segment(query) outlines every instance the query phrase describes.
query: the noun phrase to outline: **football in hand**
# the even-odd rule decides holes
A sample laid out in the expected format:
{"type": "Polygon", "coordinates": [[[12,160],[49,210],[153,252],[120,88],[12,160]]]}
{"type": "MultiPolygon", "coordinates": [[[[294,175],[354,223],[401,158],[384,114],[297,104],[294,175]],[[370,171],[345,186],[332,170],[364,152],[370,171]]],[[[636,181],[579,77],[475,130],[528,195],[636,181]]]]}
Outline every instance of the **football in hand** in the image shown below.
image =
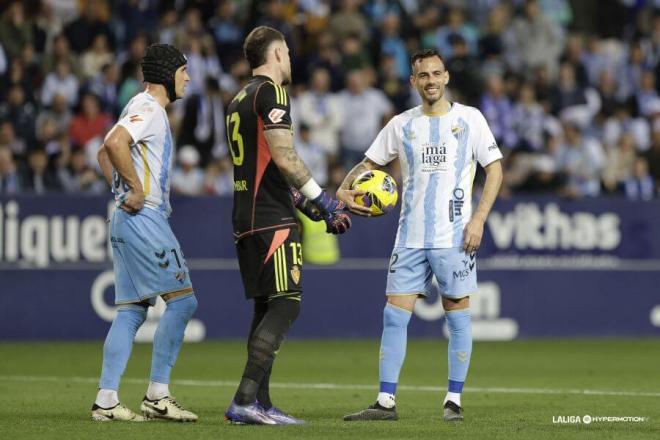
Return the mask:
{"type": "Polygon", "coordinates": [[[357,204],[370,208],[372,216],[379,216],[387,213],[393,209],[397,203],[398,195],[397,185],[394,179],[388,174],[379,170],[371,170],[363,173],[356,177],[351,186],[352,190],[360,190],[365,192],[365,195],[356,196],[355,200],[357,204]]]}

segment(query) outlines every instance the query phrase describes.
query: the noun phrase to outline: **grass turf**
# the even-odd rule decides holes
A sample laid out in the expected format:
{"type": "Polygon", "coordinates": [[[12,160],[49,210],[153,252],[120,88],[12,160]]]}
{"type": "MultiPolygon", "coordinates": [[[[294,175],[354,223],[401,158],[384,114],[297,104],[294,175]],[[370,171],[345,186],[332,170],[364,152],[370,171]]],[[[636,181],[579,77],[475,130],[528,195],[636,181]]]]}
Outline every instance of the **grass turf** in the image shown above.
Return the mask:
{"type": "MultiPolygon", "coordinates": [[[[462,402],[466,409],[464,423],[445,424],[440,417],[444,392],[427,387],[445,388],[447,374],[445,341],[420,340],[410,341],[406,361],[400,381],[402,387],[397,397],[400,421],[396,422],[342,422],[341,417],[373,402],[376,393],[378,341],[287,341],[279,354],[273,377],[273,399],[279,407],[309,421],[305,427],[256,427],[227,425],[222,415],[235,390],[245,359],[244,343],[240,342],[209,342],[184,346],[173,376],[172,391],[183,405],[199,414],[201,420],[195,424],[152,422],[142,424],[94,423],[89,418],[101,362],[102,343],[0,343],[0,439],[185,439],[266,438],[270,440],[292,438],[414,439],[418,438],[531,439],[631,439],[660,438],[660,344],[654,339],[625,340],[547,340],[475,343],[469,378],[462,402]],[[569,424],[553,423],[553,417],[564,416],[638,416],[647,417],[646,422],[601,422],[569,424]],[[579,394],[572,390],[620,391],[640,394],[630,395],[579,394]]],[[[150,344],[138,344],[134,348],[121,389],[122,402],[136,411],[146,387],[150,363],[150,344]]]]}

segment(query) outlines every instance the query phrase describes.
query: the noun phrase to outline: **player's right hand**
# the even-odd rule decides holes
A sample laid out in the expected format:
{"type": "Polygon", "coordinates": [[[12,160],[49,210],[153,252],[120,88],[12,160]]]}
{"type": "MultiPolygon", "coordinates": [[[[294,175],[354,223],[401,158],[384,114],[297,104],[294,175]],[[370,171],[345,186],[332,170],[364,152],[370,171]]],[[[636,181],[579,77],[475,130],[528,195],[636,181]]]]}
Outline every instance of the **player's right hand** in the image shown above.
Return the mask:
{"type": "Polygon", "coordinates": [[[125,193],[125,197],[120,201],[119,208],[127,212],[132,215],[136,214],[143,208],[145,201],[145,197],[143,191],[137,191],[129,190],[129,192],[125,193]]]}
{"type": "Polygon", "coordinates": [[[355,202],[356,197],[366,194],[364,191],[358,190],[342,189],[338,189],[336,195],[338,200],[345,204],[347,209],[355,214],[368,217],[371,216],[371,212],[370,208],[360,205],[355,202]]]}

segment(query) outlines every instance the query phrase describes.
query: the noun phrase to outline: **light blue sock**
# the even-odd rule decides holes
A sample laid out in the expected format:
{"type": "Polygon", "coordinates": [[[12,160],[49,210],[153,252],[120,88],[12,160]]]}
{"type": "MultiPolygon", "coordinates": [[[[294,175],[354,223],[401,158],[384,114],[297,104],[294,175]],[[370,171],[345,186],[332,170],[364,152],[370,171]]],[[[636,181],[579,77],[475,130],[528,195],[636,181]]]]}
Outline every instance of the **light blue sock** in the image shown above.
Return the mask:
{"type": "Polygon", "coordinates": [[[106,337],[104,345],[102,371],[99,386],[100,389],[118,390],[121,377],[124,372],[131,353],[136,332],[146,319],[147,313],[147,308],[143,306],[135,304],[121,306],[106,337]]]}
{"type": "Polygon", "coordinates": [[[154,337],[153,348],[151,374],[151,381],[169,385],[171,370],[175,363],[182,343],[186,326],[196,309],[198,304],[195,295],[191,294],[186,296],[178,297],[167,302],[166,310],[160,320],[154,337]]]}
{"type": "Polygon", "coordinates": [[[461,393],[467,374],[469,366],[472,348],[472,340],[471,317],[469,309],[463,309],[445,313],[449,332],[448,355],[449,376],[448,391],[452,393],[461,393]]]}
{"type": "Polygon", "coordinates": [[[407,339],[407,326],[413,313],[387,303],[384,309],[383,318],[383,330],[381,342],[379,367],[380,389],[381,393],[395,394],[400,372],[405,358],[407,339]]]}

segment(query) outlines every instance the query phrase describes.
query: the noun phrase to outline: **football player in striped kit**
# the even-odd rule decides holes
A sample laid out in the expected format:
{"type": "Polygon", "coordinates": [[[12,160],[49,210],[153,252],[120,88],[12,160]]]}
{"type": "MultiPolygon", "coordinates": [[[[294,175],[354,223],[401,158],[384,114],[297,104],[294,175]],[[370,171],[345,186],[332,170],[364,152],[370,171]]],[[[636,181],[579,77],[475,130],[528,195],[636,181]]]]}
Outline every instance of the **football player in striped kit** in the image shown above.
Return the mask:
{"type": "Polygon", "coordinates": [[[438,280],[449,331],[448,357],[449,369],[448,391],[444,400],[444,419],[448,421],[462,420],[461,395],[470,362],[472,344],[469,296],[477,290],[476,252],[480,244],[486,219],[497,196],[502,179],[501,153],[484,117],[478,109],[448,101],[444,89],[450,80],[439,52],[426,49],[413,55],[411,82],[422,98],[422,104],[396,116],[384,127],[365,154],[366,158],[347,175],[337,195],[355,213],[364,214],[348,191],[355,177],[367,170],[378,169],[398,158],[401,165],[403,184],[402,206],[396,241],[391,257],[386,289],[387,301],[384,311],[380,358],[380,391],[374,404],[363,410],[346,416],[343,420],[396,420],[395,395],[400,372],[405,356],[408,324],[418,297],[427,295],[433,276],[438,280]],[[472,190],[477,161],[485,170],[487,180],[476,211],[472,209],[472,190]]]}

